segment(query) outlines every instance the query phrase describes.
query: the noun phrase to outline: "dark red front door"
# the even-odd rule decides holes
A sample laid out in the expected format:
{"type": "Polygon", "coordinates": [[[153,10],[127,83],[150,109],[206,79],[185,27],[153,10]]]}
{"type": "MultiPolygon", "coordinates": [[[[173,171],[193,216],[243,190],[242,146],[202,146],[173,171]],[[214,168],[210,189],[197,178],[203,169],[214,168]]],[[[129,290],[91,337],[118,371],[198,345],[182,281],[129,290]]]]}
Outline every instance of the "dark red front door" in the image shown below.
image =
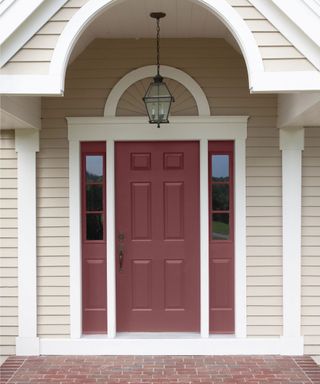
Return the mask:
{"type": "Polygon", "coordinates": [[[125,142],[116,144],[116,243],[117,293],[117,331],[200,331],[200,248],[199,239],[200,235],[199,214],[199,144],[195,142],[125,142]]]}

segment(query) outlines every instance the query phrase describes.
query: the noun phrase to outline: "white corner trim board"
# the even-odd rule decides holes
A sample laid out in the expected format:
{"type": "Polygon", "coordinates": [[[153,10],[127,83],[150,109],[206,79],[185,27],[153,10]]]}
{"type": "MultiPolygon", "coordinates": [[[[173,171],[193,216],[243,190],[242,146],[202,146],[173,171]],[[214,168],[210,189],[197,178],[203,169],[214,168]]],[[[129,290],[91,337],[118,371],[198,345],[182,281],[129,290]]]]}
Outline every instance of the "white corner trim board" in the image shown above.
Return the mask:
{"type": "MultiPolygon", "coordinates": [[[[100,14],[113,6],[119,1],[109,0],[91,0],[82,7],[71,19],[63,31],[59,38],[53,54],[50,66],[50,75],[57,76],[60,78],[60,88],[64,89],[64,78],[70,55],[77,41],[80,37],[84,29],[100,14]]],[[[195,3],[200,4],[219,18],[229,29],[238,43],[241,49],[246,62],[248,72],[250,88],[253,86],[252,79],[253,74],[257,75],[264,72],[261,55],[253,35],[244,21],[238,13],[224,0],[191,0],[195,3]]]]}
{"type": "MultiPolygon", "coordinates": [[[[116,109],[119,101],[124,92],[133,84],[138,81],[149,77],[153,77],[156,72],[156,65],[151,65],[136,69],[130,72],[122,78],[118,82],[111,91],[106,101],[104,112],[104,116],[116,116],[116,109]]],[[[204,92],[197,82],[188,74],[176,68],[164,65],[161,65],[161,74],[167,78],[173,79],[182,84],[191,94],[194,98],[197,106],[199,116],[210,116],[210,109],[208,101],[204,92]]]]}
{"type": "Polygon", "coordinates": [[[16,146],[16,150],[18,154],[18,260],[18,318],[19,332],[16,342],[16,355],[30,355],[39,354],[39,341],[37,337],[37,269],[36,240],[36,153],[39,149],[39,131],[35,130],[16,130],[15,134],[16,146]]]}

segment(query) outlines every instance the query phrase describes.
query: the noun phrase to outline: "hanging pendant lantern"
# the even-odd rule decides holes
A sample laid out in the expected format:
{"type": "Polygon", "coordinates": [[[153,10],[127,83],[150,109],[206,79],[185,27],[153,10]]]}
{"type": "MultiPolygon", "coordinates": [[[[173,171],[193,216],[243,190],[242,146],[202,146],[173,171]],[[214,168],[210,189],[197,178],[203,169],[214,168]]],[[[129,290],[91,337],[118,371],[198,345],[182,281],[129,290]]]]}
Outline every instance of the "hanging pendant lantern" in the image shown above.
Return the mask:
{"type": "Polygon", "coordinates": [[[157,73],[152,82],[149,86],[147,92],[143,98],[149,118],[149,123],[153,124],[157,124],[158,129],[162,123],[169,123],[168,118],[172,102],[174,102],[174,99],[160,74],[160,44],[159,40],[160,30],[160,18],[165,17],[165,13],[156,12],[158,13],[152,13],[149,15],[157,20],[157,73]]]}

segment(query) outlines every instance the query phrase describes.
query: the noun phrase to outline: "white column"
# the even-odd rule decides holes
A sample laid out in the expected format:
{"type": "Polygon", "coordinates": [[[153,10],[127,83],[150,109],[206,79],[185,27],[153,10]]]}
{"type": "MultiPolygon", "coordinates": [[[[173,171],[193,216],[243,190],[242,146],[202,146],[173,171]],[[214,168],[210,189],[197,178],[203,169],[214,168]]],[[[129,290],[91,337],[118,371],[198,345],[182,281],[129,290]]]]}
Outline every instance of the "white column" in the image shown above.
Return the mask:
{"type": "Polygon", "coordinates": [[[37,264],[36,249],[36,152],[39,151],[39,132],[35,130],[28,129],[24,130],[16,130],[16,150],[18,154],[18,260],[18,317],[19,333],[16,339],[16,355],[39,355],[39,340],[37,336],[37,277],[36,268],[37,264]]]}
{"type": "Polygon", "coordinates": [[[235,169],[235,178],[234,182],[235,194],[235,265],[235,336],[241,338],[246,338],[246,254],[246,137],[235,140],[235,153],[234,157],[235,169]]]}
{"type": "Polygon", "coordinates": [[[280,129],[280,148],[282,152],[282,220],[283,228],[282,232],[283,240],[283,326],[282,349],[283,354],[303,354],[303,339],[301,336],[301,201],[302,179],[302,151],[304,148],[304,128],[280,129]]]}
{"type": "Polygon", "coordinates": [[[82,304],[81,255],[81,196],[80,157],[80,142],[77,140],[69,140],[69,190],[70,198],[69,205],[70,227],[69,231],[70,235],[70,332],[71,338],[80,338],[82,334],[82,304]]]}
{"type": "Polygon", "coordinates": [[[115,168],[114,151],[114,140],[107,140],[106,170],[107,198],[107,304],[108,338],[114,338],[116,334],[116,285],[115,252],[115,180],[115,176],[114,172],[115,168]]]}
{"type": "Polygon", "coordinates": [[[201,337],[205,338],[209,336],[209,231],[208,216],[209,212],[208,195],[208,139],[201,139],[200,142],[200,276],[201,286],[200,290],[201,294],[201,298],[200,302],[201,308],[201,337]]]}

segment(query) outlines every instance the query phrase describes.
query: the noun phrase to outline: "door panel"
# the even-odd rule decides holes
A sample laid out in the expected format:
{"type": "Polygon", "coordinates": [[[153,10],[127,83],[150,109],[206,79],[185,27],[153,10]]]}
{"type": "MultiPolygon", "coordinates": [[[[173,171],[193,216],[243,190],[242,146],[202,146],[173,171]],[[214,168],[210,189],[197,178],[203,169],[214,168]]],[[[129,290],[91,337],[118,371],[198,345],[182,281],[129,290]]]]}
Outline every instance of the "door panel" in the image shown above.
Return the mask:
{"type": "Polygon", "coordinates": [[[209,276],[210,280],[209,289],[210,317],[209,322],[210,333],[220,334],[223,333],[234,333],[234,238],[234,199],[233,142],[216,141],[214,142],[209,142],[209,204],[210,208],[209,217],[209,276]]]}
{"type": "Polygon", "coordinates": [[[106,233],[105,222],[106,224],[105,162],[106,146],[104,142],[86,142],[81,144],[82,168],[81,176],[82,186],[81,202],[82,210],[82,321],[82,330],[84,334],[107,333],[106,264],[106,233]]]}
{"type": "Polygon", "coordinates": [[[124,142],[116,144],[116,209],[117,305],[117,331],[200,331],[200,249],[199,238],[200,234],[199,215],[199,146],[197,142],[124,142]],[[119,251],[123,252],[122,270],[120,268],[119,251]],[[119,241],[118,234],[123,234],[125,240],[119,241]]]}

